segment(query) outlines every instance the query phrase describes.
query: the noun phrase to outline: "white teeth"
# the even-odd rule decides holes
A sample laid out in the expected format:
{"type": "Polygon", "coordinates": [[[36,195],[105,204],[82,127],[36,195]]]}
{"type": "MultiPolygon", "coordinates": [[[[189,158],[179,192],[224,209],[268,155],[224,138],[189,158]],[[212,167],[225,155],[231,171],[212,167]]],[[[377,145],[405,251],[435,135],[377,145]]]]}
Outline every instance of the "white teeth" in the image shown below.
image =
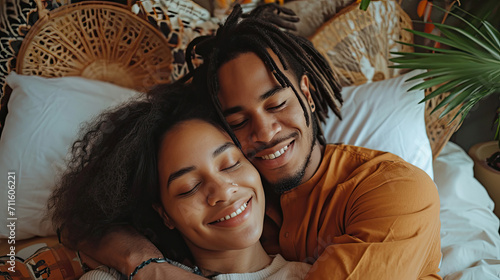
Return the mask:
{"type": "Polygon", "coordinates": [[[217,222],[221,222],[227,220],[228,220],[237,216],[243,212],[246,208],[247,207],[247,203],[245,202],[243,205],[234,212],[229,215],[227,215],[224,217],[216,221],[217,222]]]}
{"type": "Polygon", "coordinates": [[[275,153],[267,155],[262,156],[261,158],[267,160],[274,159],[279,157],[284,154],[284,153],[288,148],[288,146],[286,146],[284,147],[278,151],[275,152],[275,153]]]}

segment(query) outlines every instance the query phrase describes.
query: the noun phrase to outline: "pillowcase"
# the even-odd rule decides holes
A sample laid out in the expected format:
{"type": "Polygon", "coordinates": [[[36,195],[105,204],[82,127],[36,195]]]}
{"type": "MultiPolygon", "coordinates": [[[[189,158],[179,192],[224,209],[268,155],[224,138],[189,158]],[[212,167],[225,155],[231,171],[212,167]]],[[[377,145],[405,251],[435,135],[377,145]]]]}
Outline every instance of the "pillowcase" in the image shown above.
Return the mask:
{"type": "MultiPolygon", "coordinates": [[[[49,79],[35,76],[23,76],[12,72],[7,78],[7,82],[13,90],[9,103],[9,111],[0,142],[0,170],[7,181],[7,172],[15,172],[15,216],[9,216],[7,207],[0,207],[0,218],[5,221],[10,217],[16,217],[16,241],[38,235],[43,236],[55,234],[52,224],[45,218],[46,203],[59,176],[65,166],[65,162],[69,149],[77,137],[81,123],[89,120],[107,108],[118,104],[138,94],[134,91],[103,82],[76,77],[53,78],[49,79]]],[[[0,185],[1,205],[6,205],[8,189],[6,182],[0,185]]],[[[0,228],[0,237],[9,237],[9,229],[4,226],[0,228]]]]}
{"type": "Polygon", "coordinates": [[[426,133],[425,114],[425,103],[418,104],[423,99],[425,94],[423,90],[407,92],[409,88],[422,81],[418,80],[405,82],[408,79],[424,71],[418,70],[390,79],[357,86],[343,87],[342,92],[344,103],[341,111],[343,120],[339,120],[331,111],[323,128],[325,137],[328,143],[342,143],[390,152],[399,156],[408,162],[424,170],[433,179],[432,152],[429,140],[426,133]]]}

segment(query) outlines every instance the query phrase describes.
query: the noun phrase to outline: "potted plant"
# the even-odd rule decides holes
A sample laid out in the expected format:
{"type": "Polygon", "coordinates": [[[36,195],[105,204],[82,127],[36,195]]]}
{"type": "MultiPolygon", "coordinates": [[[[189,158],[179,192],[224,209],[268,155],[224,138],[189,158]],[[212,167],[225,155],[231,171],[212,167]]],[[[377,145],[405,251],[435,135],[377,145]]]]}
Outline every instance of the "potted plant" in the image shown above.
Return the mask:
{"type": "MultiPolygon", "coordinates": [[[[425,97],[422,102],[441,96],[446,95],[433,111],[441,109],[440,117],[454,112],[454,118],[460,117],[462,122],[473,107],[487,96],[494,95],[500,96],[500,32],[489,21],[472,15],[462,9],[456,8],[464,16],[436,7],[444,12],[449,14],[463,26],[462,28],[444,23],[433,23],[440,32],[440,36],[415,30],[407,30],[415,35],[438,43],[441,47],[430,46],[422,44],[404,44],[412,46],[417,50],[423,50],[410,53],[402,52],[394,52],[395,57],[391,59],[395,68],[416,69],[424,69],[428,71],[411,79],[423,79],[425,80],[409,90],[434,88],[433,92],[425,97]]],[[[470,151],[470,155],[475,161],[475,175],[488,190],[491,196],[500,202],[500,110],[497,108],[495,141],[477,144],[470,151]]]]}

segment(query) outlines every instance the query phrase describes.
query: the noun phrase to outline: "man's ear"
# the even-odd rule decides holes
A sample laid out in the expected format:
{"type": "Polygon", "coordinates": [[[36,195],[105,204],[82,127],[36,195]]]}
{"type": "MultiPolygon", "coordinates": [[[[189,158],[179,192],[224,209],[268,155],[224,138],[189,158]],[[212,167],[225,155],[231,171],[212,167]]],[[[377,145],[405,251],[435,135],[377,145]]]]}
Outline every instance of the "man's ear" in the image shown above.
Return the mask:
{"type": "Polygon", "coordinates": [[[311,109],[311,113],[315,111],[315,105],[311,95],[309,81],[309,79],[307,75],[302,75],[301,79],[300,80],[300,88],[302,92],[306,98],[311,109]]]}
{"type": "Polygon", "coordinates": [[[153,209],[159,214],[163,221],[165,225],[166,226],[170,229],[174,229],[175,227],[173,223],[166,212],[163,206],[155,203],[155,204],[152,205],[153,209]]]}

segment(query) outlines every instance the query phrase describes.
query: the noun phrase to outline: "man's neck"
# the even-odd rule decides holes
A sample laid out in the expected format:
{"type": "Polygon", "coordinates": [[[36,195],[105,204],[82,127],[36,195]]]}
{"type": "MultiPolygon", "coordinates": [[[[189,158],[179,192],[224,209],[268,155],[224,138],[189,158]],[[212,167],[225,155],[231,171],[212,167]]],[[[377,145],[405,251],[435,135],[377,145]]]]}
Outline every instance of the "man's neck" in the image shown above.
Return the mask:
{"type": "Polygon", "coordinates": [[[311,154],[310,161],[308,167],[307,167],[303,178],[301,182],[300,181],[301,186],[303,184],[312,178],[316,173],[322,161],[325,148],[325,145],[320,144],[316,139],[316,142],[314,146],[311,154]]]}
{"type": "Polygon", "coordinates": [[[272,260],[263,248],[260,242],[258,242],[250,247],[241,250],[221,251],[211,251],[192,249],[196,265],[201,269],[202,273],[206,276],[217,274],[240,273],[256,272],[268,266],[272,260]]]}

